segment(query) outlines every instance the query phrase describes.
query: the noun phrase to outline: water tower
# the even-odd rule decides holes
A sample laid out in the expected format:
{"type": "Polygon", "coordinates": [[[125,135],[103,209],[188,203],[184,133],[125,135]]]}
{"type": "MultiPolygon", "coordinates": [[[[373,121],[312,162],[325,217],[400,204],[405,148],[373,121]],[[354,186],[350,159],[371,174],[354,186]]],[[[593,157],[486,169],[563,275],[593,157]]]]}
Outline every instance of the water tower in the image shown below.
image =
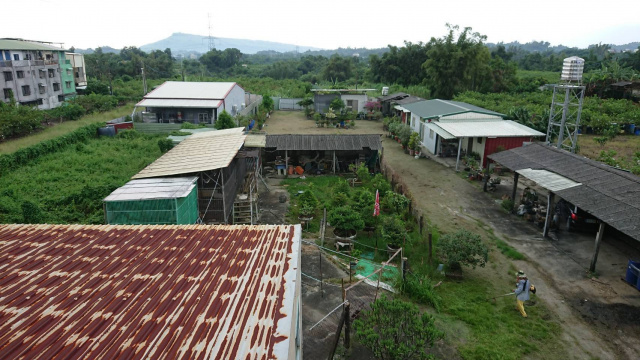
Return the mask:
{"type": "Polygon", "coordinates": [[[553,94],[549,117],[546,141],[549,145],[554,144],[560,149],[564,149],[569,151],[575,153],[577,142],[577,136],[579,127],[585,88],[581,83],[584,66],[584,59],[575,56],[564,59],[560,84],[553,85],[553,94]]]}

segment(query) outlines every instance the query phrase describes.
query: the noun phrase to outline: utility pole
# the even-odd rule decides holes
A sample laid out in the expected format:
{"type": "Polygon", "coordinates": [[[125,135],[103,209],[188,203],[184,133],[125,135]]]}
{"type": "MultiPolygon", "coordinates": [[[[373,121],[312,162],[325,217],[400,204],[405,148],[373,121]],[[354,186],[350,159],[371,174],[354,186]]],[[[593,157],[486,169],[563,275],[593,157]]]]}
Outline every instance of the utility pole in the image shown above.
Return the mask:
{"type": "Polygon", "coordinates": [[[144,69],[144,62],[142,62],[142,66],[141,71],[143,83],[143,96],[146,95],[147,91],[147,84],[144,69]]]}

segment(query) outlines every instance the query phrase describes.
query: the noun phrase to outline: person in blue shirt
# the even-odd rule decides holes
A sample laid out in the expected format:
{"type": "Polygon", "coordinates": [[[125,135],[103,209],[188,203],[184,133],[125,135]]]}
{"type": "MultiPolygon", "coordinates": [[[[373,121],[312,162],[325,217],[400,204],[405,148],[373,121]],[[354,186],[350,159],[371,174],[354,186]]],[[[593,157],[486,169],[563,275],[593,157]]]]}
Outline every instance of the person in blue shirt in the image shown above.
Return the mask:
{"type": "Polygon", "coordinates": [[[529,295],[530,287],[530,283],[525,273],[521,270],[516,274],[517,278],[517,287],[514,291],[516,298],[516,303],[517,309],[523,317],[527,317],[524,307],[524,301],[530,300],[530,293],[529,295]]]}

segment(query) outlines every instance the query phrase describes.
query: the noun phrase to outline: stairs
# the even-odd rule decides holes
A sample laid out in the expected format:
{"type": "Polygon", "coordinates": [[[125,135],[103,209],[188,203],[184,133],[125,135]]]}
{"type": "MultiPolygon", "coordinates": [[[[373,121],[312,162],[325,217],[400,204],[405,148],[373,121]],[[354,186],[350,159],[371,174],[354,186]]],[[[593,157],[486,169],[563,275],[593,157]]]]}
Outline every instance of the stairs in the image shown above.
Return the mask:
{"type": "Polygon", "coordinates": [[[237,198],[234,203],[233,210],[233,224],[256,224],[257,214],[254,206],[253,213],[251,208],[255,202],[253,202],[248,199],[241,200],[237,198]],[[254,221],[252,221],[252,214],[254,218],[254,221]]]}

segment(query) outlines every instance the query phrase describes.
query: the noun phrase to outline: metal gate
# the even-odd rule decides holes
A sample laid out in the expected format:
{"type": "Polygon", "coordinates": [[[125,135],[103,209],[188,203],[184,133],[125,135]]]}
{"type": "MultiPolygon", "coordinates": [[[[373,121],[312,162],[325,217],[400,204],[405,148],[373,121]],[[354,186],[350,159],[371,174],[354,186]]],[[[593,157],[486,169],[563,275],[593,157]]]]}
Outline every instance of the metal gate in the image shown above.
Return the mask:
{"type": "Polygon", "coordinates": [[[304,108],[296,103],[302,100],[302,98],[281,98],[279,102],[279,109],[282,110],[301,110],[304,108]]]}

